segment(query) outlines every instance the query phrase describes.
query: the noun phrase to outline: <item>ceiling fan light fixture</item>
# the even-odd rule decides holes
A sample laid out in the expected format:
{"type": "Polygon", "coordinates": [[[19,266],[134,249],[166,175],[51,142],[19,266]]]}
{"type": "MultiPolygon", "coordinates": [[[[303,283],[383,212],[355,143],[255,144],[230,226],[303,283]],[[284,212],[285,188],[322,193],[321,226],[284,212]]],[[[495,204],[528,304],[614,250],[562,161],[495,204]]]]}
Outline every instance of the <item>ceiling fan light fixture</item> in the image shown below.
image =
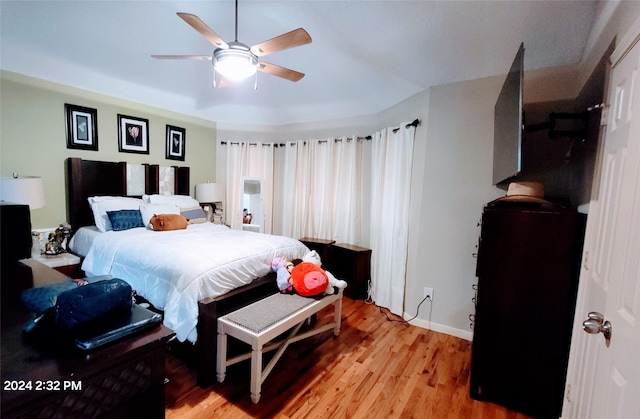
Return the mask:
{"type": "Polygon", "coordinates": [[[257,70],[258,60],[257,56],[250,51],[249,48],[239,43],[231,43],[229,49],[215,49],[213,64],[216,72],[220,73],[222,76],[231,80],[242,80],[255,74],[257,70]]]}
{"type": "Polygon", "coordinates": [[[289,81],[296,82],[303,78],[305,74],[280,66],[262,62],[258,63],[258,58],[280,51],[307,44],[312,42],[308,33],[301,27],[255,45],[250,48],[245,44],[238,42],[238,1],[236,0],[235,27],[235,41],[227,43],[210,28],[197,16],[193,14],[180,12],[176,14],[198,32],[215,47],[212,55],[152,55],[151,57],[157,59],[174,59],[211,60],[213,65],[213,88],[218,84],[218,73],[221,87],[231,81],[238,81],[253,76],[257,77],[258,71],[282,78],[289,81]]]}

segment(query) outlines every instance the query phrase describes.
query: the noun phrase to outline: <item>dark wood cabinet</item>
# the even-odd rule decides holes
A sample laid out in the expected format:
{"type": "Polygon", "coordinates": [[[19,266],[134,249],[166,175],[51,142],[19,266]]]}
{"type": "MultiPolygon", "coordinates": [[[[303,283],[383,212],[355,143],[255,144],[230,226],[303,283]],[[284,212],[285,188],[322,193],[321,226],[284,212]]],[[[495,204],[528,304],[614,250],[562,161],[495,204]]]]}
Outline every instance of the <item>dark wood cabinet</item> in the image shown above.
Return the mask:
{"type": "Polygon", "coordinates": [[[331,246],[336,242],[333,240],[304,237],[299,240],[311,250],[315,250],[320,256],[322,264],[324,269],[328,270],[328,268],[331,264],[331,246]]]}
{"type": "Polygon", "coordinates": [[[470,391],[472,398],[495,403],[537,418],[558,418],[561,413],[578,281],[585,222],[585,216],[574,211],[542,207],[504,206],[486,207],[483,213],[477,267],[478,289],[471,364],[470,391]]]}
{"type": "Polygon", "coordinates": [[[372,251],[369,249],[354,245],[343,243],[331,245],[331,252],[330,263],[326,270],[330,271],[335,277],[346,281],[348,285],[344,292],[345,295],[353,299],[366,299],[368,295],[368,285],[371,277],[370,270],[371,257],[372,251]]]}
{"type": "Polygon", "coordinates": [[[44,334],[40,338],[23,334],[22,327],[32,316],[21,303],[20,298],[23,289],[72,280],[63,274],[32,259],[25,260],[2,266],[2,288],[1,366],[3,385],[1,392],[1,414],[2,418],[25,417],[52,418],[57,417],[109,417],[118,418],[133,417],[164,418],[164,397],[165,359],[168,340],[175,334],[163,325],[129,336],[98,349],[90,351],[81,351],[61,336],[44,334]]]}

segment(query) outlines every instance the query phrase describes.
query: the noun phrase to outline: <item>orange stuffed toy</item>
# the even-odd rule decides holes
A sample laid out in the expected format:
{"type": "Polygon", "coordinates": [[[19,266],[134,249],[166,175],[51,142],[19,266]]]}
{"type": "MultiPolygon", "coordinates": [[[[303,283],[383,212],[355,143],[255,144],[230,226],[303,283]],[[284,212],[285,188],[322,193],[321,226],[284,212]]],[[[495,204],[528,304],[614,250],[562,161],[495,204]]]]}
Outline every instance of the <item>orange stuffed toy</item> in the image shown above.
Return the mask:
{"type": "Polygon", "coordinates": [[[329,283],[329,279],[324,270],[315,264],[310,262],[302,262],[291,269],[291,276],[290,280],[293,286],[293,289],[300,295],[306,297],[321,295],[325,292],[329,283]]]}

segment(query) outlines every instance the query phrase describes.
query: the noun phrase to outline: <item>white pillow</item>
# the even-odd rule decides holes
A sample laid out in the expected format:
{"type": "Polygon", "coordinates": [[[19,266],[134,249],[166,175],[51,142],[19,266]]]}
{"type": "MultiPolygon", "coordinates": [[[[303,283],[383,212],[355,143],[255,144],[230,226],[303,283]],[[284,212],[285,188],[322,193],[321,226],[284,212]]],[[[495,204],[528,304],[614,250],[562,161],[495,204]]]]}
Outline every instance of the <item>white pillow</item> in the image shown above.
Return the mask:
{"type": "Polygon", "coordinates": [[[200,205],[199,202],[190,196],[186,195],[163,195],[155,194],[153,195],[144,195],[143,198],[146,202],[153,204],[171,204],[175,205],[180,208],[190,208],[195,207],[200,205]]]}
{"type": "Polygon", "coordinates": [[[140,207],[143,223],[145,227],[149,227],[150,220],[154,214],[180,214],[180,208],[173,204],[157,204],[143,203],[140,207]]]}
{"type": "Polygon", "coordinates": [[[116,211],[124,209],[134,210],[140,208],[140,206],[143,202],[141,199],[135,198],[108,196],[98,196],[94,197],[89,197],[88,200],[93,212],[95,224],[99,231],[103,232],[112,230],[112,226],[106,211],[116,211]]]}

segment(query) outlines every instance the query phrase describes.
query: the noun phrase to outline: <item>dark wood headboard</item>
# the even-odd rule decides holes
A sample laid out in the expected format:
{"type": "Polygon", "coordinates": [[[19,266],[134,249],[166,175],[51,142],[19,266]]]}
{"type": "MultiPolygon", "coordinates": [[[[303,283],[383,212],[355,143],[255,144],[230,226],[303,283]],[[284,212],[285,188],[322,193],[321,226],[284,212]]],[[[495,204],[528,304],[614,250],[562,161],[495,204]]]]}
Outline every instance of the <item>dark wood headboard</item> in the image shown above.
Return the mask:
{"type": "MultiPolygon", "coordinates": [[[[66,162],[67,208],[67,216],[72,228],[77,229],[83,226],[94,225],[93,215],[87,197],[104,195],[115,196],[127,196],[127,173],[126,162],[111,162],[84,160],[80,158],[68,158],[66,162]]],[[[159,194],[159,176],[160,170],[159,165],[144,164],[145,170],[145,194],[159,194]]],[[[174,179],[175,183],[174,190],[176,194],[185,195],[190,195],[189,167],[174,167],[175,173],[174,179]]]]}

